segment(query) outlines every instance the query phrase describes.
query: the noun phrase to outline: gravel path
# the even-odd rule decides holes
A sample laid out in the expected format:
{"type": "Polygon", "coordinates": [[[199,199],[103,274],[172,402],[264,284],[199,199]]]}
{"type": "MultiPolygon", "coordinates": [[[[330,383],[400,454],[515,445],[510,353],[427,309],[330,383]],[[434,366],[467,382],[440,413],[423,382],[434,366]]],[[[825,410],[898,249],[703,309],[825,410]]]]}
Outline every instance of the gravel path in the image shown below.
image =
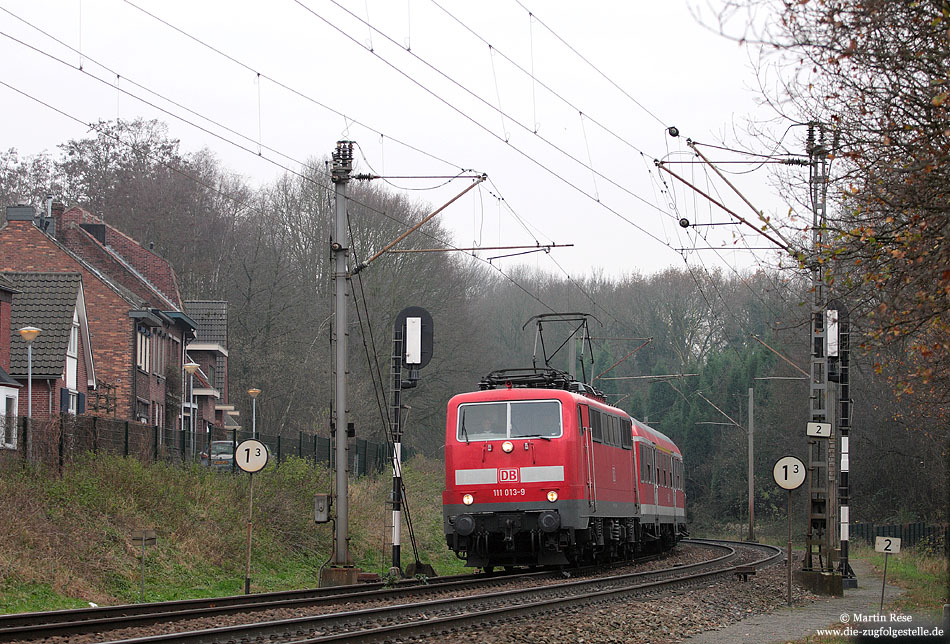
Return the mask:
{"type": "MultiPolygon", "coordinates": [[[[845,591],[844,597],[821,597],[804,606],[783,607],[770,613],[755,615],[721,630],[708,632],[686,639],[683,644],[766,644],[801,639],[815,634],[820,629],[845,627],[840,618],[841,614],[876,614],[880,606],[881,594],[881,577],[876,575],[870,565],[860,559],[851,559],[850,562],[858,580],[858,588],[845,591]]],[[[885,603],[898,596],[902,590],[889,584],[885,590],[885,603]]],[[[889,624],[872,624],[871,626],[886,626],[889,624]]]]}

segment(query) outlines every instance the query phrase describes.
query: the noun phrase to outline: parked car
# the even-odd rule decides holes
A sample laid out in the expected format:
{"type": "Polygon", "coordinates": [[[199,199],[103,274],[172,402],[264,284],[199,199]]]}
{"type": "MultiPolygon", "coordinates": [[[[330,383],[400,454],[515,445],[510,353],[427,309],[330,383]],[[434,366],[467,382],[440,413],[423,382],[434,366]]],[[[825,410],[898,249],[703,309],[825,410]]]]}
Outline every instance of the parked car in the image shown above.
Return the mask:
{"type": "Polygon", "coordinates": [[[201,464],[205,465],[220,471],[230,471],[232,468],[235,447],[233,442],[229,441],[212,441],[209,450],[201,453],[201,464]]]}

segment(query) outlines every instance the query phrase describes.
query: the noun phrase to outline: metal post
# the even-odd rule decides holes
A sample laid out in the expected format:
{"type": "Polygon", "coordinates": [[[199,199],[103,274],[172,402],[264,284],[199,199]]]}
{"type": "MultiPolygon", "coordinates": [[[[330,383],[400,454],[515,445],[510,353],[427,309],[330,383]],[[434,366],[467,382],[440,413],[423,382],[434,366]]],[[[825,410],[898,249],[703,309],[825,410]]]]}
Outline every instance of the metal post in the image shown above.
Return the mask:
{"type": "Polygon", "coordinates": [[[335,398],[334,410],[336,467],[335,472],[336,494],[335,549],[333,562],[340,567],[350,565],[348,546],[348,478],[346,381],[347,369],[347,295],[349,276],[347,271],[348,243],[346,209],[346,189],[352,169],[353,153],[353,143],[348,141],[338,141],[336,149],[332,156],[332,179],[335,191],[335,229],[330,248],[333,256],[334,312],[333,338],[334,344],[335,398]]]}
{"type": "Polygon", "coordinates": [[[748,393],[748,500],[749,523],[748,538],[750,542],[755,540],[754,531],[754,457],[753,444],[754,422],[754,388],[750,387],[748,393]]]}
{"type": "MultiPolygon", "coordinates": [[[[820,125],[817,140],[813,123],[808,130],[807,152],[810,158],[809,190],[813,214],[812,239],[813,243],[812,274],[813,297],[811,315],[810,405],[809,421],[833,423],[834,410],[829,403],[826,309],[827,305],[827,289],[818,259],[825,246],[826,198],[828,178],[828,151],[824,144],[824,132],[820,125]]],[[[809,439],[808,450],[809,519],[807,532],[804,570],[818,572],[834,572],[833,558],[835,503],[834,475],[835,469],[835,439],[831,437],[813,437],[809,439]]]]}
{"type": "Polygon", "coordinates": [[[391,431],[393,440],[393,479],[392,502],[393,506],[392,551],[392,565],[391,572],[397,572],[401,574],[401,468],[401,396],[402,380],[401,371],[403,355],[403,342],[402,331],[398,329],[394,332],[394,341],[392,361],[392,394],[393,418],[391,431]]]}
{"type": "MultiPolygon", "coordinates": [[[[253,498],[253,471],[249,475],[248,515],[247,522],[246,555],[245,584],[245,594],[250,594],[250,572],[251,550],[252,524],[253,498]]],[[[234,457],[236,460],[236,453],[234,457]]]]}
{"type": "Polygon", "coordinates": [[[28,342],[28,411],[27,415],[28,419],[32,419],[32,342],[28,342]]]}
{"type": "Polygon", "coordinates": [[[146,545],[145,531],[143,531],[142,545],[141,566],[141,583],[140,600],[143,604],[145,601],[144,597],[145,581],[145,567],[146,545]]]}
{"type": "Polygon", "coordinates": [[[29,458],[32,462],[33,455],[32,444],[33,444],[32,429],[32,342],[28,342],[28,406],[27,421],[30,427],[27,438],[27,450],[29,458]]]}
{"type": "Polygon", "coordinates": [[[849,443],[853,408],[850,391],[850,327],[849,312],[842,302],[835,301],[834,305],[838,318],[837,330],[838,336],[837,340],[838,368],[837,378],[838,386],[838,426],[840,442],[839,481],[838,496],[840,507],[840,557],[838,569],[842,576],[842,585],[844,589],[852,589],[857,587],[857,578],[849,562],[850,522],[850,486],[849,475],[850,447],[849,443]]]}
{"type": "Polygon", "coordinates": [[[257,440],[256,423],[256,395],[252,399],[252,438],[257,440]]]}
{"type": "Polygon", "coordinates": [[[883,607],[884,599],[886,584],[886,578],[888,558],[888,554],[889,553],[885,552],[885,557],[883,573],[882,586],[881,598],[880,607],[880,612],[883,613],[883,607]]]}
{"type": "Polygon", "coordinates": [[[787,503],[787,531],[788,529],[787,542],[787,597],[788,605],[792,605],[792,548],[791,525],[791,490],[788,490],[787,503]]]}
{"type": "Polygon", "coordinates": [[[196,415],[195,400],[193,387],[194,375],[194,371],[190,375],[190,422],[191,444],[192,460],[194,460],[194,449],[195,443],[196,421],[195,417],[196,415]]]}

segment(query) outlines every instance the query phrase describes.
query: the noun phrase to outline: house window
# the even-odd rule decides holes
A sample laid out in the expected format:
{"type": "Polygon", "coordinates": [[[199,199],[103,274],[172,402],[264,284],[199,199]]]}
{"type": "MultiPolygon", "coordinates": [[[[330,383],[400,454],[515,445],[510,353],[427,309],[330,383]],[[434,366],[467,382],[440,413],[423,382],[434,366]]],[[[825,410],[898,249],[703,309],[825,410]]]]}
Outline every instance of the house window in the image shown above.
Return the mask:
{"type": "Polygon", "coordinates": [[[136,352],[136,364],[138,368],[145,372],[149,372],[151,348],[151,332],[146,326],[138,326],[136,335],[137,339],[136,352]]]}
{"type": "Polygon", "coordinates": [[[3,448],[10,449],[16,449],[17,445],[17,411],[18,401],[17,396],[13,396],[7,395],[0,399],[3,404],[0,410],[4,412],[0,419],[0,429],[2,429],[3,448]]]}
{"type": "Polygon", "coordinates": [[[167,337],[164,332],[159,332],[153,336],[152,359],[152,372],[159,376],[164,376],[166,364],[167,344],[167,337]]]}
{"type": "Polygon", "coordinates": [[[71,390],[75,391],[77,387],[78,353],[79,343],[79,326],[78,311],[74,310],[72,325],[70,331],[66,359],[66,368],[65,375],[66,387],[71,390]]]}
{"type": "Polygon", "coordinates": [[[149,403],[140,399],[136,399],[136,420],[141,423],[147,424],[149,420],[149,403]]]}
{"type": "Polygon", "coordinates": [[[68,399],[68,408],[67,410],[70,415],[76,415],[78,407],[78,393],[70,391],[68,399]]]}
{"type": "Polygon", "coordinates": [[[69,341],[67,351],[67,355],[78,357],[79,341],[79,326],[78,311],[74,311],[72,325],[70,331],[69,341]]]}

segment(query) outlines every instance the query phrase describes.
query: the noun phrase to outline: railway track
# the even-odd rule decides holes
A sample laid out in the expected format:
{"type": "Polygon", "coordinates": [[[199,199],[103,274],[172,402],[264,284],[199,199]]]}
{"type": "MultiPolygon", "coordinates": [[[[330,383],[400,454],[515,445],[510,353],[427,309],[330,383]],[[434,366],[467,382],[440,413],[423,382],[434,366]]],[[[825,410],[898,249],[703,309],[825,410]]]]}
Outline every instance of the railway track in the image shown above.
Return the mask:
{"type": "Polygon", "coordinates": [[[265,611],[273,608],[314,607],[344,603],[364,603],[372,601],[383,601],[405,595],[409,589],[425,594],[480,584],[501,585],[513,579],[523,579],[554,577],[559,573],[549,571],[541,571],[514,575],[504,574],[489,576],[482,574],[468,574],[440,577],[426,580],[412,579],[402,580],[389,587],[383,582],[366,583],[355,586],[344,586],[199,599],[76,609],[47,612],[0,615],[0,643],[101,632],[121,628],[131,628],[163,622],[265,611]]]}
{"type": "MultiPolygon", "coordinates": [[[[468,575],[432,580],[426,585],[403,584],[395,588],[366,588],[348,587],[261,595],[231,598],[46,613],[61,621],[18,625],[0,623],[0,640],[5,641],[60,637],[191,619],[240,614],[263,610],[327,606],[346,607],[340,612],[213,627],[202,626],[200,630],[146,636],[114,641],[126,644],[152,642],[366,642],[452,632],[475,625],[483,625],[586,605],[660,592],[666,589],[700,583],[714,576],[733,574],[738,547],[759,549],[762,555],[751,565],[762,566],[781,557],[781,552],[774,547],[707,541],[689,541],[694,544],[720,550],[720,555],[704,562],[659,570],[554,582],[534,587],[496,590],[501,585],[509,586],[560,578],[560,573],[543,572],[491,577],[468,575]],[[67,619],[70,613],[83,613],[87,619],[67,619]]],[[[32,616],[15,616],[27,621],[32,616]]]]}
{"type": "MultiPolygon", "coordinates": [[[[522,581],[561,578],[564,572],[550,570],[530,572],[456,575],[425,579],[407,579],[390,586],[383,582],[363,583],[358,585],[299,590],[142,604],[135,604],[33,613],[0,615],[0,642],[13,642],[108,631],[123,628],[145,627],[151,624],[252,613],[274,609],[311,608],[344,604],[360,604],[388,601],[410,594],[417,596],[460,591],[470,588],[492,588],[522,581]]],[[[571,574],[577,575],[599,570],[596,566],[572,570],[571,574]]],[[[651,561],[658,557],[653,554],[637,561],[651,561]]]]}

